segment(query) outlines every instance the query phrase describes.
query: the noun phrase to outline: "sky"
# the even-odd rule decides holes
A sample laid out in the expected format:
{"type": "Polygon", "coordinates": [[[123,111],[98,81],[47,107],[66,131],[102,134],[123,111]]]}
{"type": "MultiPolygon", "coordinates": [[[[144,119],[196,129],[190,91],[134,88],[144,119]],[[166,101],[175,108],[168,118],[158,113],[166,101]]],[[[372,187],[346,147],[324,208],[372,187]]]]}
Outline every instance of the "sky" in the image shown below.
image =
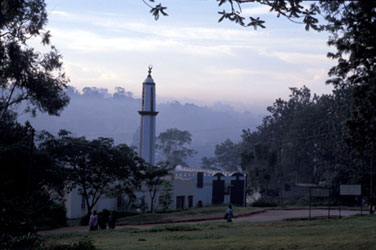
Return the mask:
{"type": "Polygon", "coordinates": [[[184,103],[192,103],[203,106],[210,106],[218,103],[231,105],[237,110],[257,113],[257,110],[263,110],[278,98],[287,99],[290,93],[289,87],[299,87],[306,85],[316,94],[330,93],[332,87],[325,84],[328,70],[336,63],[326,58],[327,52],[334,50],[326,45],[328,34],[323,32],[305,31],[304,26],[290,22],[283,17],[279,18],[266,7],[255,4],[248,4],[243,7],[242,12],[266,20],[266,29],[245,28],[227,21],[218,24],[218,12],[228,7],[218,7],[216,0],[161,0],[156,2],[168,7],[167,12],[169,16],[162,16],[157,22],[149,12],[150,8],[140,0],[46,0],[49,21],[45,29],[51,30],[52,42],[63,56],[64,69],[70,80],[70,84],[80,90],[85,86],[105,88],[112,92],[117,85],[133,92],[136,97],[141,97],[142,83],[147,75],[148,66],[153,65],[153,77],[157,86],[157,103],[175,100],[184,103]]]}

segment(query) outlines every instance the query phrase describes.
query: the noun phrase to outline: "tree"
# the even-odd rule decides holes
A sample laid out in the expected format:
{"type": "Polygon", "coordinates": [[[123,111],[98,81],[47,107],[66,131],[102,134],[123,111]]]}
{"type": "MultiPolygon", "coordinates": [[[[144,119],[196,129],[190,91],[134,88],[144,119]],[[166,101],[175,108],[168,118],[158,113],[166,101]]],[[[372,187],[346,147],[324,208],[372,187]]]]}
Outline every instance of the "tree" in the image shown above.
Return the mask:
{"type": "Polygon", "coordinates": [[[182,131],[175,128],[173,129],[169,129],[164,132],[160,133],[157,139],[157,143],[156,147],[159,153],[161,154],[165,161],[167,161],[169,166],[183,165],[187,165],[185,161],[186,159],[196,153],[196,151],[185,146],[190,145],[192,140],[191,135],[188,131],[182,131]]]}
{"type": "Polygon", "coordinates": [[[65,207],[56,199],[58,196],[53,195],[58,193],[63,185],[62,171],[46,153],[35,148],[34,140],[33,136],[34,132],[30,124],[22,125],[12,120],[4,119],[0,119],[0,206],[1,210],[0,215],[0,249],[32,249],[40,245],[40,239],[35,231],[41,227],[50,227],[65,226],[66,222],[65,207]]]}
{"type": "Polygon", "coordinates": [[[237,171],[239,166],[240,166],[240,155],[241,151],[240,144],[237,144],[233,142],[229,139],[226,140],[220,144],[216,145],[214,155],[215,153],[215,156],[210,158],[204,157],[202,159],[202,164],[204,168],[213,169],[222,169],[228,171],[237,171]]]}
{"type": "Polygon", "coordinates": [[[373,213],[373,208],[375,204],[375,191],[374,184],[373,167],[375,156],[374,146],[376,141],[376,135],[375,120],[376,114],[374,110],[376,95],[375,87],[376,83],[376,46],[374,42],[376,38],[376,3],[373,1],[359,1],[355,2],[348,2],[341,5],[338,4],[333,7],[341,6],[341,15],[333,13],[327,16],[331,24],[327,29],[333,34],[330,38],[328,44],[337,48],[336,53],[328,53],[329,57],[338,61],[338,64],[329,71],[330,79],[326,82],[334,85],[336,89],[348,89],[352,92],[352,96],[350,104],[351,110],[350,117],[346,123],[345,138],[346,143],[352,150],[352,155],[356,160],[355,164],[358,165],[358,176],[362,176],[359,181],[365,186],[369,186],[368,190],[369,194],[370,212],[373,213]]]}
{"type": "Polygon", "coordinates": [[[116,162],[115,167],[119,168],[119,171],[116,171],[117,181],[114,185],[109,194],[117,198],[120,197],[124,198],[125,194],[128,198],[128,205],[137,199],[136,198],[135,191],[140,189],[142,182],[144,178],[143,171],[146,166],[142,158],[139,157],[132,147],[128,147],[126,144],[121,144],[114,147],[113,161],[116,162]]]}
{"type": "Polygon", "coordinates": [[[66,183],[67,189],[70,191],[76,187],[78,187],[80,193],[85,200],[89,215],[93,208],[100,198],[105,194],[110,194],[119,189],[129,191],[130,184],[136,185],[141,175],[138,171],[143,170],[143,160],[131,149],[125,145],[114,146],[113,140],[109,138],[100,138],[90,141],[83,137],[78,138],[69,136],[69,132],[61,130],[58,139],[46,132],[41,137],[42,141],[41,148],[49,152],[52,157],[59,163],[62,168],[66,168],[69,172],[66,183]]]}
{"type": "Polygon", "coordinates": [[[220,166],[219,168],[217,160],[215,157],[203,157],[201,160],[201,167],[205,169],[216,170],[220,170],[220,166]]]}
{"type": "Polygon", "coordinates": [[[277,99],[267,110],[271,113],[263,119],[263,123],[254,132],[243,130],[242,141],[241,165],[243,170],[249,172],[250,187],[255,191],[265,193],[267,189],[276,195],[284,188],[284,184],[307,183],[324,184],[330,186],[337,186],[342,183],[348,183],[355,180],[350,175],[346,175],[346,170],[350,169],[352,164],[348,153],[348,149],[342,140],[344,122],[348,118],[349,108],[344,105],[348,99],[348,94],[339,92],[335,95],[312,96],[308,88],[304,87],[299,89],[291,88],[290,100],[277,99]]]}
{"type": "Polygon", "coordinates": [[[62,71],[61,55],[59,54],[54,46],[50,46],[50,51],[44,54],[36,51],[27,44],[28,40],[35,37],[39,37],[44,46],[50,45],[50,32],[43,30],[47,22],[47,14],[45,8],[45,4],[43,0],[4,0],[0,2],[0,86],[1,90],[0,103],[0,115],[2,120],[9,111],[22,102],[26,102],[27,106],[26,111],[31,111],[34,115],[37,109],[52,115],[58,115],[61,110],[68,104],[69,100],[64,91],[67,86],[68,81],[62,71]]]}
{"type": "Polygon", "coordinates": [[[159,205],[162,206],[162,207],[164,211],[168,210],[173,201],[173,186],[170,180],[165,179],[165,180],[162,181],[161,186],[160,194],[159,199],[159,205]]]}
{"type": "MultiPolygon", "coordinates": [[[[254,29],[261,28],[265,28],[264,23],[266,22],[257,17],[247,16],[247,19],[242,13],[242,6],[248,3],[257,3],[268,6],[270,7],[270,11],[276,12],[278,17],[282,15],[283,16],[294,22],[305,24],[306,30],[313,29],[322,31],[323,27],[318,25],[318,18],[315,17],[320,13],[320,8],[326,1],[320,1],[320,3],[311,3],[310,8],[305,8],[302,4],[305,0],[281,0],[277,1],[263,0],[217,0],[219,8],[227,4],[229,11],[224,10],[217,13],[221,16],[217,22],[221,22],[225,19],[245,27],[253,27],[254,29]]],[[[150,11],[156,20],[158,20],[160,15],[169,16],[166,12],[167,7],[161,5],[163,4],[151,5],[145,0],[141,0],[152,9],[150,11]]],[[[154,4],[155,0],[148,0],[150,2],[154,4]]]]}
{"type": "Polygon", "coordinates": [[[154,212],[154,205],[156,198],[157,193],[161,190],[161,185],[165,182],[164,177],[168,174],[169,168],[166,166],[155,166],[149,165],[145,168],[143,178],[150,197],[150,212],[154,212]]]}

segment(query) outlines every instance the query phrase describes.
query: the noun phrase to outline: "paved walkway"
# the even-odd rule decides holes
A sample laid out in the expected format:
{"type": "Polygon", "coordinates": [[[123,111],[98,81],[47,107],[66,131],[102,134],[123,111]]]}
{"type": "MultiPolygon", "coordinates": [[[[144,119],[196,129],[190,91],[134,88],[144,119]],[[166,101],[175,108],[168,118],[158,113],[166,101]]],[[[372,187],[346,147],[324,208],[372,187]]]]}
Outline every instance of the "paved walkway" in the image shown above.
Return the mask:
{"type": "MultiPolygon", "coordinates": [[[[260,211],[257,213],[236,218],[232,222],[242,222],[246,221],[251,222],[263,222],[278,221],[300,219],[309,219],[309,210],[304,210],[300,209],[298,210],[270,210],[260,211]]],[[[117,226],[116,229],[129,228],[150,228],[155,226],[177,224],[194,224],[207,222],[220,221],[224,219],[220,219],[212,219],[197,221],[190,221],[170,223],[153,224],[137,225],[127,225],[117,226]]],[[[44,235],[58,233],[81,232],[88,232],[88,226],[76,226],[74,227],[64,227],[52,230],[40,231],[39,234],[44,235]]],[[[328,218],[328,210],[322,209],[315,209],[311,211],[311,218],[324,217],[328,218]]],[[[360,214],[360,211],[348,210],[341,210],[341,216],[348,216],[358,214],[360,214]]],[[[339,212],[337,208],[336,210],[330,210],[330,216],[333,218],[339,216],[339,212]]],[[[364,214],[368,213],[363,211],[363,215],[364,214]]]]}

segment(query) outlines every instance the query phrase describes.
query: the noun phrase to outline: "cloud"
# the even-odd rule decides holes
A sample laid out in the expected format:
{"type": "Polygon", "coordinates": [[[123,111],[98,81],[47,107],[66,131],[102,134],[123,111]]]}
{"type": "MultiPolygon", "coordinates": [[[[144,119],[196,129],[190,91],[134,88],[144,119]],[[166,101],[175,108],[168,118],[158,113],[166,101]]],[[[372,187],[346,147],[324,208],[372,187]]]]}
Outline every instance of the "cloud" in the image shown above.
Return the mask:
{"type": "Polygon", "coordinates": [[[114,14],[112,15],[119,19],[113,18],[110,19],[101,13],[97,17],[95,13],[91,14],[87,14],[83,13],[79,14],[71,13],[60,11],[52,11],[52,14],[59,18],[62,17],[67,22],[76,22],[85,23],[97,27],[105,29],[106,32],[113,31],[115,36],[117,36],[131,32],[136,36],[147,36],[149,37],[154,36],[163,39],[186,40],[219,41],[233,41],[231,42],[241,41],[246,42],[258,35],[258,32],[250,29],[246,31],[242,29],[209,28],[201,27],[185,27],[170,25],[156,25],[158,24],[151,25],[145,22],[135,22],[130,21],[125,17],[114,14]]]}
{"type": "MultiPolygon", "coordinates": [[[[73,83],[85,85],[95,83],[97,87],[104,86],[111,89],[127,82],[126,88],[134,91],[136,95],[140,92],[140,85],[146,74],[146,66],[152,62],[158,70],[152,73],[158,85],[158,95],[177,98],[190,97],[207,101],[231,100],[247,103],[270,102],[278,97],[288,97],[290,86],[317,86],[323,85],[330,60],[325,58],[325,38],[308,33],[298,34],[280,29],[254,30],[234,26],[216,25],[211,27],[202,25],[190,26],[184,21],[182,25],[159,22],[148,23],[148,19],[138,22],[134,19],[114,13],[68,12],[52,11],[49,28],[53,36],[52,41],[63,54],[65,65],[73,83]]],[[[270,13],[267,6],[252,8],[244,8],[243,13],[247,15],[258,15],[270,13]]]]}
{"type": "MultiPolygon", "coordinates": [[[[178,26],[173,24],[169,25],[150,24],[144,21],[140,22],[130,21],[126,17],[113,14],[114,18],[108,18],[101,13],[82,13],[78,14],[59,11],[53,11],[54,16],[63,17],[66,23],[73,22],[86,23],[87,29],[83,30],[59,29],[58,32],[65,33],[65,36],[73,36],[70,46],[81,49],[84,51],[95,49],[102,51],[114,48],[127,51],[131,50],[142,51],[153,51],[168,47],[183,52],[205,55],[214,55],[219,54],[234,55],[233,49],[257,49],[260,53],[264,50],[270,51],[283,50],[291,51],[291,44],[295,44],[293,50],[299,49],[306,51],[317,50],[322,49],[322,45],[325,41],[317,38],[295,37],[292,38],[287,35],[277,34],[278,40],[275,35],[268,30],[261,30],[255,31],[251,29],[246,29],[234,26],[235,28],[217,28],[178,26]],[[89,44],[85,41],[93,41],[89,44]]],[[[284,60],[290,60],[286,56],[275,54],[284,60]]],[[[265,6],[259,6],[250,9],[261,9],[265,10],[265,6]]]]}
{"type": "Polygon", "coordinates": [[[63,11],[58,11],[54,10],[49,13],[50,15],[59,16],[64,18],[69,17],[69,19],[72,15],[70,13],[63,11]]]}
{"type": "Polygon", "coordinates": [[[233,55],[232,48],[234,46],[222,44],[215,45],[203,44],[193,44],[171,39],[165,39],[152,37],[150,38],[124,37],[115,37],[107,36],[83,30],[70,30],[70,31],[53,28],[51,32],[54,41],[57,41],[58,48],[65,48],[82,53],[99,53],[106,52],[104,53],[119,52],[140,52],[144,53],[153,52],[159,53],[167,52],[171,53],[173,51],[179,54],[194,54],[204,56],[210,56],[233,55]]]}
{"type": "Polygon", "coordinates": [[[307,53],[287,52],[280,52],[276,51],[274,52],[268,53],[268,55],[279,58],[280,59],[288,63],[299,64],[313,64],[318,65],[327,64],[331,61],[328,60],[324,54],[313,54],[307,53]]]}
{"type": "Polygon", "coordinates": [[[264,5],[258,5],[260,6],[244,8],[242,10],[242,14],[249,15],[263,15],[272,14],[272,12],[270,12],[271,7],[264,5]]]}

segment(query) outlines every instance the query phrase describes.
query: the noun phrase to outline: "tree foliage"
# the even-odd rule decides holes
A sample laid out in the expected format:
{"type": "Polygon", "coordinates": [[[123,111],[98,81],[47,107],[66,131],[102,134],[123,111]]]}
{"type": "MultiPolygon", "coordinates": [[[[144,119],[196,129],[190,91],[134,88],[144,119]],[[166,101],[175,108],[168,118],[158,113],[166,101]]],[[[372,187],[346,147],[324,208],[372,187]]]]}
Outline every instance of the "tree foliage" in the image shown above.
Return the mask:
{"type": "Polygon", "coordinates": [[[50,31],[44,31],[44,27],[47,22],[47,14],[45,8],[45,4],[43,0],[2,0],[0,3],[0,89],[1,93],[0,98],[0,115],[3,119],[8,111],[14,111],[15,106],[24,101],[28,104],[26,111],[30,111],[34,114],[37,109],[52,115],[58,115],[61,110],[68,104],[69,100],[64,91],[67,85],[68,80],[62,70],[61,56],[54,46],[50,45],[50,31]],[[29,46],[28,41],[33,38],[40,38],[43,46],[50,46],[48,52],[44,53],[39,52],[29,46]]]}
{"type": "Polygon", "coordinates": [[[354,164],[349,154],[349,149],[343,140],[345,120],[349,117],[349,107],[343,104],[348,101],[349,95],[342,92],[335,95],[312,96],[308,88],[304,87],[300,89],[291,88],[290,100],[277,99],[272,106],[268,107],[270,114],[263,119],[263,123],[254,132],[243,130],[242,141],[241,166],[243,170],[249,173],[251,191],[258,191],[267,196],[279,196],[285,184],[312,183],[333,186],[345,183],[357,183],[358,179],[347,172],[351,169],[356,172],[356,169],[352,168],[354,164]]]}
{"type": "Polygon", "coordinates": [[[150,198],[150,212],[154,212],[154,207],[158,192],[162,190],[162,184],[164,184],[166,180],[164,178],[168,173],[169,169],[166,164],[162,163],[158,166],[155,166],[149,165],[144,169],[143,174],[143,181],[149,194],[150,198]]]}
{"type": "Polygon", "coordinates": [[[123,144],[115,146],[113,140],[109,138],[100,138],[93,140],[88,140],[84,137],[74,137],[70,136],[69,132],[62,130],[57,138],[46,132],[41,137],[42,142],[40,147],[48,152],[58,163],[63,168],[67,170],[68,174],[66,177],[66,187],[70,191],[77,187],[81,195],[84,197],[89,214],[94,206],[103,195],[121,191],[130,195],[136,190],[133,188],[139,185],[144,162],[131,148],[123,144]]]}
{"type": "Polygon", "coordinates": [[[160,133],[157,139],[157,143],[156,148],[158,153],[162,156],[164,161],[168,162],[169,167],[170,166],[183,165],[187,165],[185,161],[189,157],[190,157],[197,152],[193,149],[186,147],[192,143],[191,134],[187,131],[182,131],[175,128],[173,129],[168,129],[164,132],[160,133]]]}
{"type": "Polygon", "coordinates": [[[1,119],[0,123],[0,223],[0,249],[32,249],[39,247],[41,240],[35,233],[36,228],[41,228],[61,226],[65,226],[66,222],[65,208],[58,201],[59,193],[63,185],[62,171],[44,151],[38,150],[35,146],[33,134],[34,132],[30,124],[22,125],[11,119],[1,119]]]}
{"type": "Polygon", "coordinates": [[[218,170],[237,171],[240,166],[240,162],[241,158],[240,156],[241,152],[241,145],[233,142],[229,138],[223,142],[215,146],[214,157],[203,157],[202,164],[203,168],[218,170]]]}
{"type": "Polygon", "coordinates": [[[164,211],[167,211],[172,203],[173,203],[174,196],[173,195],[173,187],[172,180],[164,179],[161,184],[160,191],[159,201],[159,205],[161,206],[164,211]]]}
{"type": "Polygon", "coordinates": [[[16,110],[21,101],[26,103],[26,111],[35,114],[36,109],[51,115],[57,115],[68,103],[69,99],[64,92],[68,81],[62,71],[61,56],[54,47],[50,45],[50,32],[44,30],[47,20],[44,0],[0,0],[0,162],[0,225],[0,249],[30,249],[39,248],[41,242],[39,237],[34,233],[37,227],[62,225],[66,224],[65,208],[55,202],[62,190],[64,173],[44,151],[35,148],[34,139],[34,131],[30,124],[22,125],[16,122],[17,115],[16,110]],[[28,45],[30,40],[39,39],[48,52],[42,53],[37,51],[28,45]]]}
{"type": "MultiPolygon", "coordinates": [[[[242,7],[250,3],[258,3],[270,7],[270,12],[275,12],[278,17],[283,16],[294,22],[305,24],[305,29],[308,30],[311,28],[317,30],[321,30],[324,28],[318,24],[318,16],[320,13],[320,8],[322,3],[311,3],[309,7],[303,6],[304,0],[294,0],[290,1],[284,0],[275,1],[265,0],[216,0],[220,8],[224,7],[223,11],[217,12],[220,16],[218,22],[222,22],[225,19],[245,27],[253,27],[254,29],[261,28],[265,28],[265,21],[259,17],[247,16],[242,13],[242,7]]],[[[160,13],[167,17],[166,9],[168,8],[161,4],[151,5],[144,0],[142,1],[151,8],[151,12],[157,21],[160,13]]],[[[154,3],[156,0],[149,0],[150,3],[154,3]]]]}

